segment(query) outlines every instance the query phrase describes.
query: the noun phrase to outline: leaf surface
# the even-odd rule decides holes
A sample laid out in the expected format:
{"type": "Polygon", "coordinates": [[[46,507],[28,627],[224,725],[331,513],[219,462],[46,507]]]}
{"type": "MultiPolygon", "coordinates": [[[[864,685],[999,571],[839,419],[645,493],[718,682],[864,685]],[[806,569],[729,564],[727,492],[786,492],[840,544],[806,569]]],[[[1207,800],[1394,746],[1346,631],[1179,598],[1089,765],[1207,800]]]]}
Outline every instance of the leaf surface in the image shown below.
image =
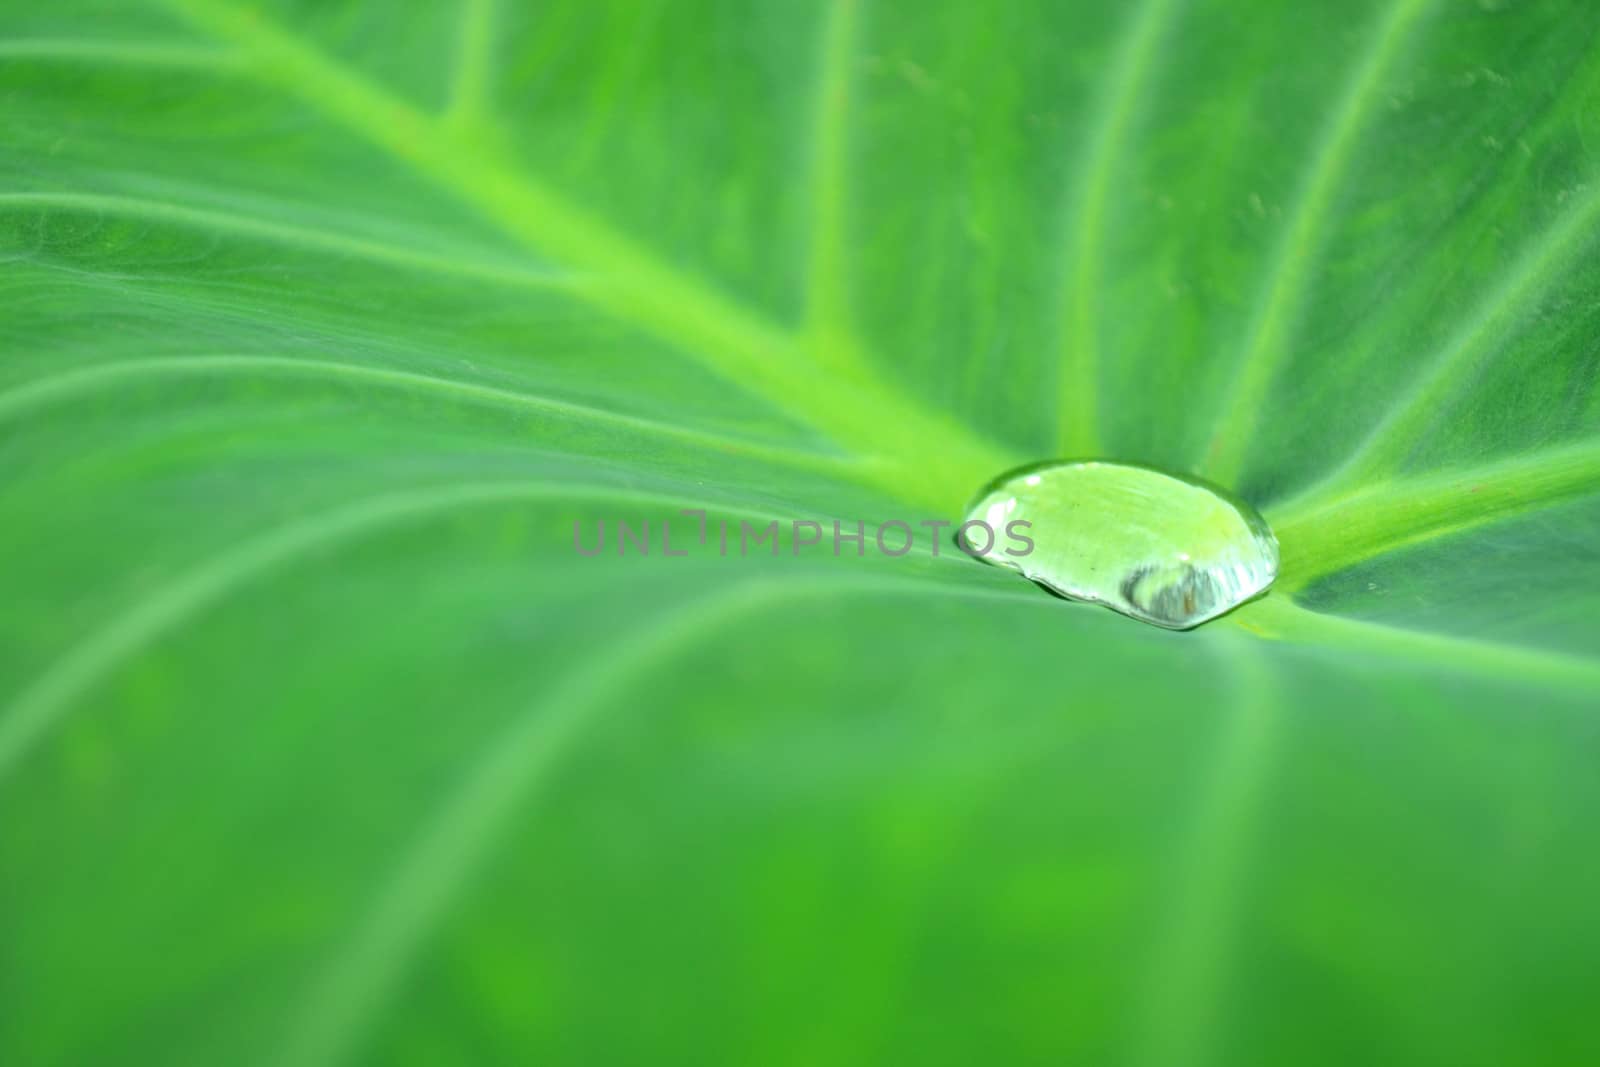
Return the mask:
{"type": "Polygon", "coordinates": [[[1600,13],[1582,0],[1263,3],[1238,0],[734,3],[730,0],[340,3],[0,3],[0,781],[0,1016],[0,1062],[333,1064],[350,1062],[1568,1064],[1596,1059],[1600,649],[1600,13]],[[1171,634],[1051,597],[926,535],[999,470],[1060,454],[1109,456],[1210,477],[1261,506],[1283,542],[1283,575],[1271,595],[1191,634],[1171,634]],[[743,527],[818,522],[821,549],[738,552],[743,527]],[[598,523],[651,526],[652,554],[577,554],[598,523]],[[892,520],[914,529],[914,553],[875,552],[871,530],[892,520]],[[832,522],[867,525],[866,555],[831,553],[832,522]]]}

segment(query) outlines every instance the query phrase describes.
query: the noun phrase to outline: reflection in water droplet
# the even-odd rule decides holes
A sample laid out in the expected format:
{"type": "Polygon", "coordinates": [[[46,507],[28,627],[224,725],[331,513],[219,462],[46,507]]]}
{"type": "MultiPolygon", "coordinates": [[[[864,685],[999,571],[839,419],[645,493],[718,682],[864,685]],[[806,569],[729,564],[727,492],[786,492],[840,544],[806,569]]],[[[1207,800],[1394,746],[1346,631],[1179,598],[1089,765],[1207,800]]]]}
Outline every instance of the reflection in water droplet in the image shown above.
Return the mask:
{"type": "Polygon", "coordinates": [[[1015,569],[1052,590],[1075,599],[1101,603],[1131,617],[1166,628],[1187,629],[1222,614],[1266,590],[1275,579],[1279,561],[1278,543],[1264,519],[1251,506],[1206,483],[1139,466],[1102,462],[1067,461],[1036,465],[1005,473],[980,491],[965,518],[986,523],[997,535],[992,551],[973,553],[987,562],[1015,569]],[[1031,551],[1019,552],[1020,539],[1007,536],[1009,525],[1026,522],[1016,530],[1034,543],[1031,551]]]}

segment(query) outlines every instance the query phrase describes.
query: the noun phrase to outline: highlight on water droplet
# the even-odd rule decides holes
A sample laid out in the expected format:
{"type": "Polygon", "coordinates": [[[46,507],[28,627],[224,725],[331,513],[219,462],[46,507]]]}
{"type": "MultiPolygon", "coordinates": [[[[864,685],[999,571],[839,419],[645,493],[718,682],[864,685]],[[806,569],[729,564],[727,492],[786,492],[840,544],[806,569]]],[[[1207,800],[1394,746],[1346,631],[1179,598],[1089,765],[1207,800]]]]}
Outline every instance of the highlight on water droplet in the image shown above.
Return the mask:
{"type": "Polygon", "coordinates": [[[999,530],[1014,522],[1027,522],[1034,549],[1022,557],[1000,553],[975,553],[982,561],[1009,568],[1070,599],[1099,603],[1144,622],[1171,629],[1188,629],[1214,618],[1266,591],[1278,575],[1279,545],[1266,521],[1248,504],[1203,481],[1139,465],[1092,460],[1040,463],[1004,473],[979,491],[965,518],[999,530]]]}

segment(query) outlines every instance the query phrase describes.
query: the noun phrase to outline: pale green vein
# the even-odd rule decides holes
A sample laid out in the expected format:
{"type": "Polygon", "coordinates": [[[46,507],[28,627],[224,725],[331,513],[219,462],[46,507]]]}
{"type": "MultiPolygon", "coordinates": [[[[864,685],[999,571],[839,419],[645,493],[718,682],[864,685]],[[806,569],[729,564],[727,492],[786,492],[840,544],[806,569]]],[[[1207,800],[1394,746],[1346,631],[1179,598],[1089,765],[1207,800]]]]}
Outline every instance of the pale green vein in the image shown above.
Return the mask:
{"type": "MultiPolygon", "coordinates": [[[[602,487],[545,483],[488,482],[403,491],[362,500],[353,505],[292,522],[223,551],[179,576],[116,616],[61,654],[0,713],[0,780],[6,777],[77,701],[119,667],[161,638],[245,585],[311,551],[349,540],[393,524],[421,519],[461,507],[538,501],[587,499],[644,501],[678,507],[705,507],[705,501],[682,496],[602,487]]],[[[749,511],[750,517],[783,520],[790,516],[749,511]]]]}
{"type": "Polygon", "coordinates": [[[1475,305],[1468,319],[1434,357],[1363,442],[1326,479],[1304,491],[1285,506],[1337,496],[1356,485],[1396,468],[1472,372],[1494,354],[1485,347],[1528,320],[1529,306],[1557,271],[1593,245],[1600,222],[1600,183],[1584,191],[1517,261],[1500,285],[1475,305]]]}
{"type": "Polygon", "coordinates": [[[424,938],[469,883],[510,817],[527,801],[589,719],[648,671],[693,645],[702,635],[728,625],[780,594],[804,595],[806,586],[751,581],[674,608],[620,640],[609,641],[607,653],[570,673],[537,705],[513,719],[510,728],[494,739],[447,802],[435,813],[357,921],[352,934],[317,977],[287,1029],[286,1043],[268,1061],[282,1067],[325,1067],[347,1061],[401,980],[424,938]]]}
{"type": "Polygon", "coordinates": [[[1291,591],[1368,559],[1600,491],[1600,441],[1591,440],[1473,467],[1381,481],[1295,510],[1268,511],[1282,548],[1281,586],[1291,591]]]}
{"type": "Polygon", "coordinates": [[[70,38],[23,38],[0,41],[0,58],[26,60],[113,64],[127,66],[211,71],[236,69],[241,66],[239,53],[209,45],[199,45],[180,42],[99,40],[70,38]]]}
{"type": "Polygon", "coordinates": [[[453,71],[446,110],[446,121],[459,125],[470,126],[482,123],[487,115],[497,0],[460,0],[460,16],[453,71]]]}
{"type": "Polygon", "coordinates": [[[397,98],[262,15],[223,0],[170,0],[180,11],[211,32],[249,51],[261,74],[386,151],[501,225],[510,236],[575,270],[600,276],[606,284],[581,290],[580,295],[603,310],[647,330],[746,390],[804,419],[849,448],[898,465],[880,483],[906,499],[954,513],[974,486],[1009,464],[1010,457],[945,414],[926,409],[900,391],[875,378],[857,374],[845,389],[821,376],[803,355],[793,334],[678,269],[533,178],[512,168],[499,154],[397,98]]]}
{"type": "Polygon", "coordinates": [[[327,229],[296,225],[248,215],[143,198],[67,192],[0,193],[0,207],[8,206],[85,211],[263,239],[292,248],[331,252],[376,262],[517,287],[566,288],[584,284],[583,280],[566,273],[445,255],[327,229]]]}
{"type": "Polygon", "coordinates": [[[1533,681],[1588,691],[1600,685],[1600,660],[1494,642],[1436,634],[1314,612],[1297,605],[1286,595],[1275,593],[1243,607],[1230,618],[1242,628],[1260,637],[1315,648],[1348,648],[1413,670],[1420,663],[1470,677],[1514,680],[1525,685],[1533,681]]]}
{"type": "Polygon", "coordinates": [[[441,376],[353,363],[307,358],[241,354],[138,358],[91,365],[60,372],[0,391],[0,424],[43,406],[155,377],[232,374],[279,374],[297,378],[320,378],[430,393],[590,425],[609,426],[648,437],[678,442],[726,457],[745,457],[845,477],[858,475],[859,463],[840,457],[775,446],[488,385],[441,376]]]}
{"type": "Polygon", "coordinates": [[[847,229],[847,181],[848,133],[851,105],[851,69],[854,53],[859,0],[830,0],[823,21],[821,58],[814,109],[810,187],[810,250],[807,277],[808,327],[816,354],[825,364],[848,367],[853,360],[849,262],[846,249],[847,229]]]}
{"type": "MultiPolygon", "coordinates": [[[[530,814],[524,808],[590,719],[640,684],[649,671],[662,667],[709,635],[781,601],[866,593],[966,595],[967,591],[921,582],[808,577],[802,580],[759,579],[742,583],[667,611],[610,646],[606,656],[574,669],[489,743],[453,795],[428,820],[394,869],[380,882],[373,901],[361,909],[354,929],[311,985],[297,1017],[289,1024],[286,1045],[269,1061],[287,1067],[329,1067],[349,1059],[404,980],[419,950],[472,882],[513,818],[530,814]]],[[[976,591],[977,599],[993,599],[987,591],[976,591]]]]}
{"type": "Polygon", "coordinates": [[[1076,201],[1071,214],[1071,231],[1066,248],[1068,265],[1064,312],[1061,323],[1060,380],[1058,391],[1058,450],[1065,455],[1095,455],[1100,449],[1099,403],[1100,357],[1098,302],[1102,298],[1099,282],[1109,192],[1142,88],[1149,76],[1161,34],[1180,0],[1144,0],[1128,23],[1128,29],[1107,78],[1107,89],[1092,117],[1083,173],[1075,184],[1076,201]]]}
{"type": "Polygon", "coordinates": [[[1258,414],[1283,363],[1292,331],[1305,295],[1308,275],[1323,238],[1333,194],[1350,164],[1354,148],[1376,102],[1381,87],[1417,19],[1432,0],[1394,0],[1375,25],[1364,52],[1321,135],[1279,241],[1268,261],[1262,292],[1243,353],[1225,393],[1204,466],[1207,476],[1225,486],[1234,483],[1254,434],[1258,414]]]}
{"type": "Polygon", "coordinates": [[[1216,1060],[1221,992],[1226,986],[1226,967],[1242,917],[1238,892],[1263,805],[1262,797],[1283,738],[1283,711],[1256,647],[1223,646],[1235,675],[1232,684],[1235,696],[1201,780],[1199,792],[1184,804],[1188,825],[1170,878],[1169,914],[1151,929],[1154,937],[1147,984],[1140,997],[1141,1015],[1132,1063],[1139,1067],[1201,1067],[1216,1060]]]}

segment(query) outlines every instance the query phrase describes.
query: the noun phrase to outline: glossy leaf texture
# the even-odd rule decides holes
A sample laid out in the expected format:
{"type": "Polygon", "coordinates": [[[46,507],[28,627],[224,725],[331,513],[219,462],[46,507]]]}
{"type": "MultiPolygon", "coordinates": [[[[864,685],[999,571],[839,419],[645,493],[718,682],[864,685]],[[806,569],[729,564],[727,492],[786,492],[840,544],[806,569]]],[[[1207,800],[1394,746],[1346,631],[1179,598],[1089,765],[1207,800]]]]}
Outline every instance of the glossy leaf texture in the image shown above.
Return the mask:
{"type": "Polygon", "coordinates": [[[1600,657],[1600,10],[1587,0],[986,0],[606,0],[378,2],[0,0],[0,1017],[0,1063],[647,1063],[1566,1064],[1600,1061],[1592,994],[1600,981],[1600,657]],[[692,543],[694,509],[716,524],[952,520],[978,485],[1017,463],[1094,454],[1194,474],[1237,491],[1275,524],[1284,566],[1271,595],[1188,635],[1061,601],[953,550],[730,553],[692,543]],[[578,555],[572,530],[669,521],[689,556],[578,555]]]}

